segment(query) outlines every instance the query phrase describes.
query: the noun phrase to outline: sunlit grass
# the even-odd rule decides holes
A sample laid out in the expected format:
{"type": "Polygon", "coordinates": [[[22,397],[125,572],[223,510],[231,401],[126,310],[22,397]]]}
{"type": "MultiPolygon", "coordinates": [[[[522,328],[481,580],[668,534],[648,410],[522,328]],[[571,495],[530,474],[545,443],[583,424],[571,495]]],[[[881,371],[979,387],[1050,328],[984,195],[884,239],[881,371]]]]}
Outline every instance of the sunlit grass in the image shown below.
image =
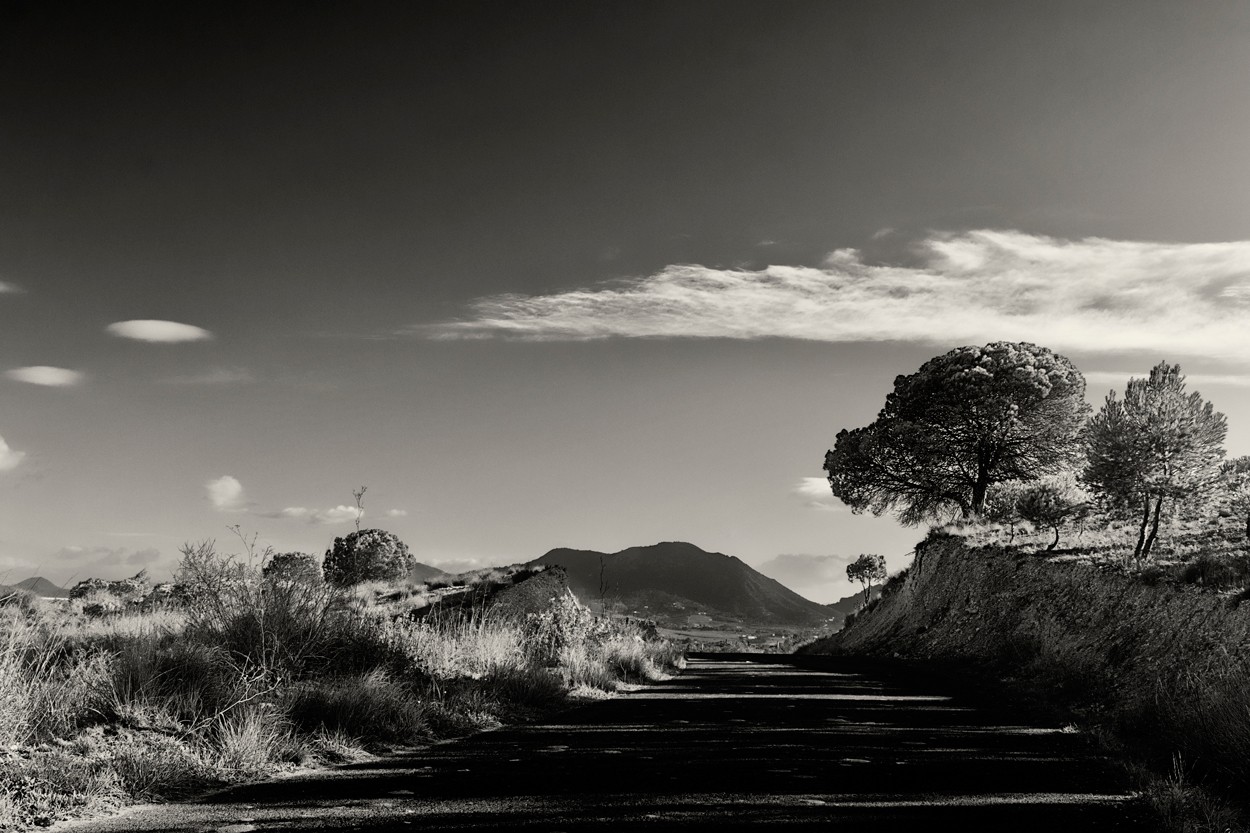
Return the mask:
{"type": "Polygon", "coordinates": [[[185,604],[143,608],[131,601],[92,596],[59,605],[17,594],[0,607],[0,748],[31,750],[20,759],[0,759],[0,829],[40,826],[67,815],[93,812],[128,801],[168,799],[303,763],[355,761],[373,744],[405,744],[496,726],[562,704],[573,692],[606,696],[622,680],[657,680],[681,659],[667,644],[643,639],[638,626],[597,620],[568,594],[555,600],[550,610],[522,619],[491,616],[484,607],[456,606],[440,613],[439,599],[471,589],[481,595],[534,574],[527,568],[497,568],[453,578],[442,588],[416,582],[370,583],[343,591],[319,583],[273,580],[203,544],[187,548],[191,597],[185,604]]]}

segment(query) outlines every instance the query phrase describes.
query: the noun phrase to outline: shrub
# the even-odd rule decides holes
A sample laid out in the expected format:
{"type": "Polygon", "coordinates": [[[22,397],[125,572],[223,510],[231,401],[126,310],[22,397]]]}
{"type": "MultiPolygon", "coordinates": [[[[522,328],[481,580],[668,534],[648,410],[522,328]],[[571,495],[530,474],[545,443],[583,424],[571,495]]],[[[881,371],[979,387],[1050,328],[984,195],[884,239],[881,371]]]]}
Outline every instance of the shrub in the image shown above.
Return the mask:
{"type": "Polygon", "coordinates": [[[901,589],[910,571],[910,567],[906,567],[888,578],[881,588],[880,597],[885,598],[893,595],[901,589]]]}
{"type": "Polygon", "coordinates": [[[354,532],[345,537],[336,537],[332,546],[326,553],[323,566],[325,581],[340,586],[346,586],[374,580],[396,580],[408,574],[416,563],[405,544],[394,534],[378,529],[368,529],[354,532]]]}
{"type": "Polygon", "coordinates": [[[286,699],[284,706],[285,714],[294,725],[306,731],[345,735],[365,740],[386,739],[409,741],[418,739],[427,732],[426,711],[420,699],[408,688],[380,668],[368,672],[306,682],[292,691],[286,699]]]}
{"type": "Polygon", "coordinates": [[[1232,560],[1207,554],[1203,554],[1185,564],[1181,570],[1178,577],[1183,584],[1198,584],[1210,588],[1225,588],[1240,585],[1242,577],[1237,563],[1232,560]]]}
{"type": "Polygon", "coordinates": [[[321,567],[313,555],[299,552],[289,552],[272,555],[262,570],[263,577],[272,582],[292,582],[308,584],[320,584],[323,580],[321,567]]]}

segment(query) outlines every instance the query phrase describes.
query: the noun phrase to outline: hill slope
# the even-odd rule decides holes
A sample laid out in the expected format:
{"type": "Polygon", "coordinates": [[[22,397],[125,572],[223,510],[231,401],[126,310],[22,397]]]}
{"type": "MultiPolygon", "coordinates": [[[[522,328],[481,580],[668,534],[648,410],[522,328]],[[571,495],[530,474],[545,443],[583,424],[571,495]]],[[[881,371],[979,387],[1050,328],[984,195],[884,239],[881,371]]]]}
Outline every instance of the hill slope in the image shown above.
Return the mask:
{"type": "Polygon", "coordinates": [[[735,557],[705,551],[691,543],[665,542],[656,545],[630,548],[611,554],[588,550],[554,549],[530,563],[563,566],[568,574],[569,587],[584,602],[598,601],[601,595],[610,601],[623,603],[627,610],[648,606],[651,615],[661,619],[683,619],[687,615],[705,610],[753,623],[797,625],[819,625],[834,614],[828,607],[806,599],[775,580],[763,575],[735,557]]]}
{"type": "Polygon", "coordinates": [[[424,582],[449,575],[446,572],[438,568],[418,562],[413,567],[409,572],[409,578],[418,582],[424,582]]]}

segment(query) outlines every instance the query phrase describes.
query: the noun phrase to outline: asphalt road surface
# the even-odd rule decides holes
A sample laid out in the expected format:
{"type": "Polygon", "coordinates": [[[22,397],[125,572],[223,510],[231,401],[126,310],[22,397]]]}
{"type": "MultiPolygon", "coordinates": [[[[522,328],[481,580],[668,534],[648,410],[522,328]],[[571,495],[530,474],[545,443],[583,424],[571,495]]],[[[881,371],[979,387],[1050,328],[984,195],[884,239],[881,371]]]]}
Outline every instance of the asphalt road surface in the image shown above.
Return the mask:
{"type": "Polygon", "coordinates": [[[1012,721],[1001,708],[974,707],[908,675],[859,670],[835,660],[798,665],[785,656],[695,657],[681,677],[628,695],[570,710],[544,723],[493,731],[399,757],[231,789],[189,803],[133,808],[115,817],[66,827],[76,833],[112,831],[436,831],[731,830],[743,827],[851,831],[1041,831],[1065,833],[1147,829],[1121,773],[1096,755],[1087,737],[1061,728],[1012,721]]]}

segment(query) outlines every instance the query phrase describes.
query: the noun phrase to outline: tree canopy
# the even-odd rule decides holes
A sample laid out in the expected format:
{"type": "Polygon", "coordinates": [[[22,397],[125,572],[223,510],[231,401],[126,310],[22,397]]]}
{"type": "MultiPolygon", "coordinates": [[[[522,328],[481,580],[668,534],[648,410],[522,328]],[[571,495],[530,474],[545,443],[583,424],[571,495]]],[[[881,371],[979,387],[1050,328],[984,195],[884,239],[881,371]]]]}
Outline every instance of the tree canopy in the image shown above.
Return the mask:
{"type": "Polygon", "coordinates": [[[980,347],[962,347],[927,361],[915,374],[898,376],[876,420],[866,427],[838,432],[834,448],[826,453],[824,466],[833,494],[857,512],[895,510],[903,523],[913,524],[956,516],[980,516],[990,485],[1009,480],[1030,481],[1068,466],[1079,448],[1077,436],[1090,410],[1084,401],[1085,379],[1068,359],[1031,343],[997,342],[980,347]]]}
{"type": "Polygon", "coordinates": [[[1084,433],[1086,460],[1083,480],[1115,505],[1141,510],[1139,532],[1133,556],[1138,562],[1148,557],[1158,532],[1161,515],[1168,503],[1199,500],[1219,477],[1227,426],[1225,417],[1196,392],[1187,394],[1179,366],[1162,362],[1153,368],[1147,379],[1129,379],[1122,401],[1111,390],[1102,409],[1091,419],[1084,433]]]}

